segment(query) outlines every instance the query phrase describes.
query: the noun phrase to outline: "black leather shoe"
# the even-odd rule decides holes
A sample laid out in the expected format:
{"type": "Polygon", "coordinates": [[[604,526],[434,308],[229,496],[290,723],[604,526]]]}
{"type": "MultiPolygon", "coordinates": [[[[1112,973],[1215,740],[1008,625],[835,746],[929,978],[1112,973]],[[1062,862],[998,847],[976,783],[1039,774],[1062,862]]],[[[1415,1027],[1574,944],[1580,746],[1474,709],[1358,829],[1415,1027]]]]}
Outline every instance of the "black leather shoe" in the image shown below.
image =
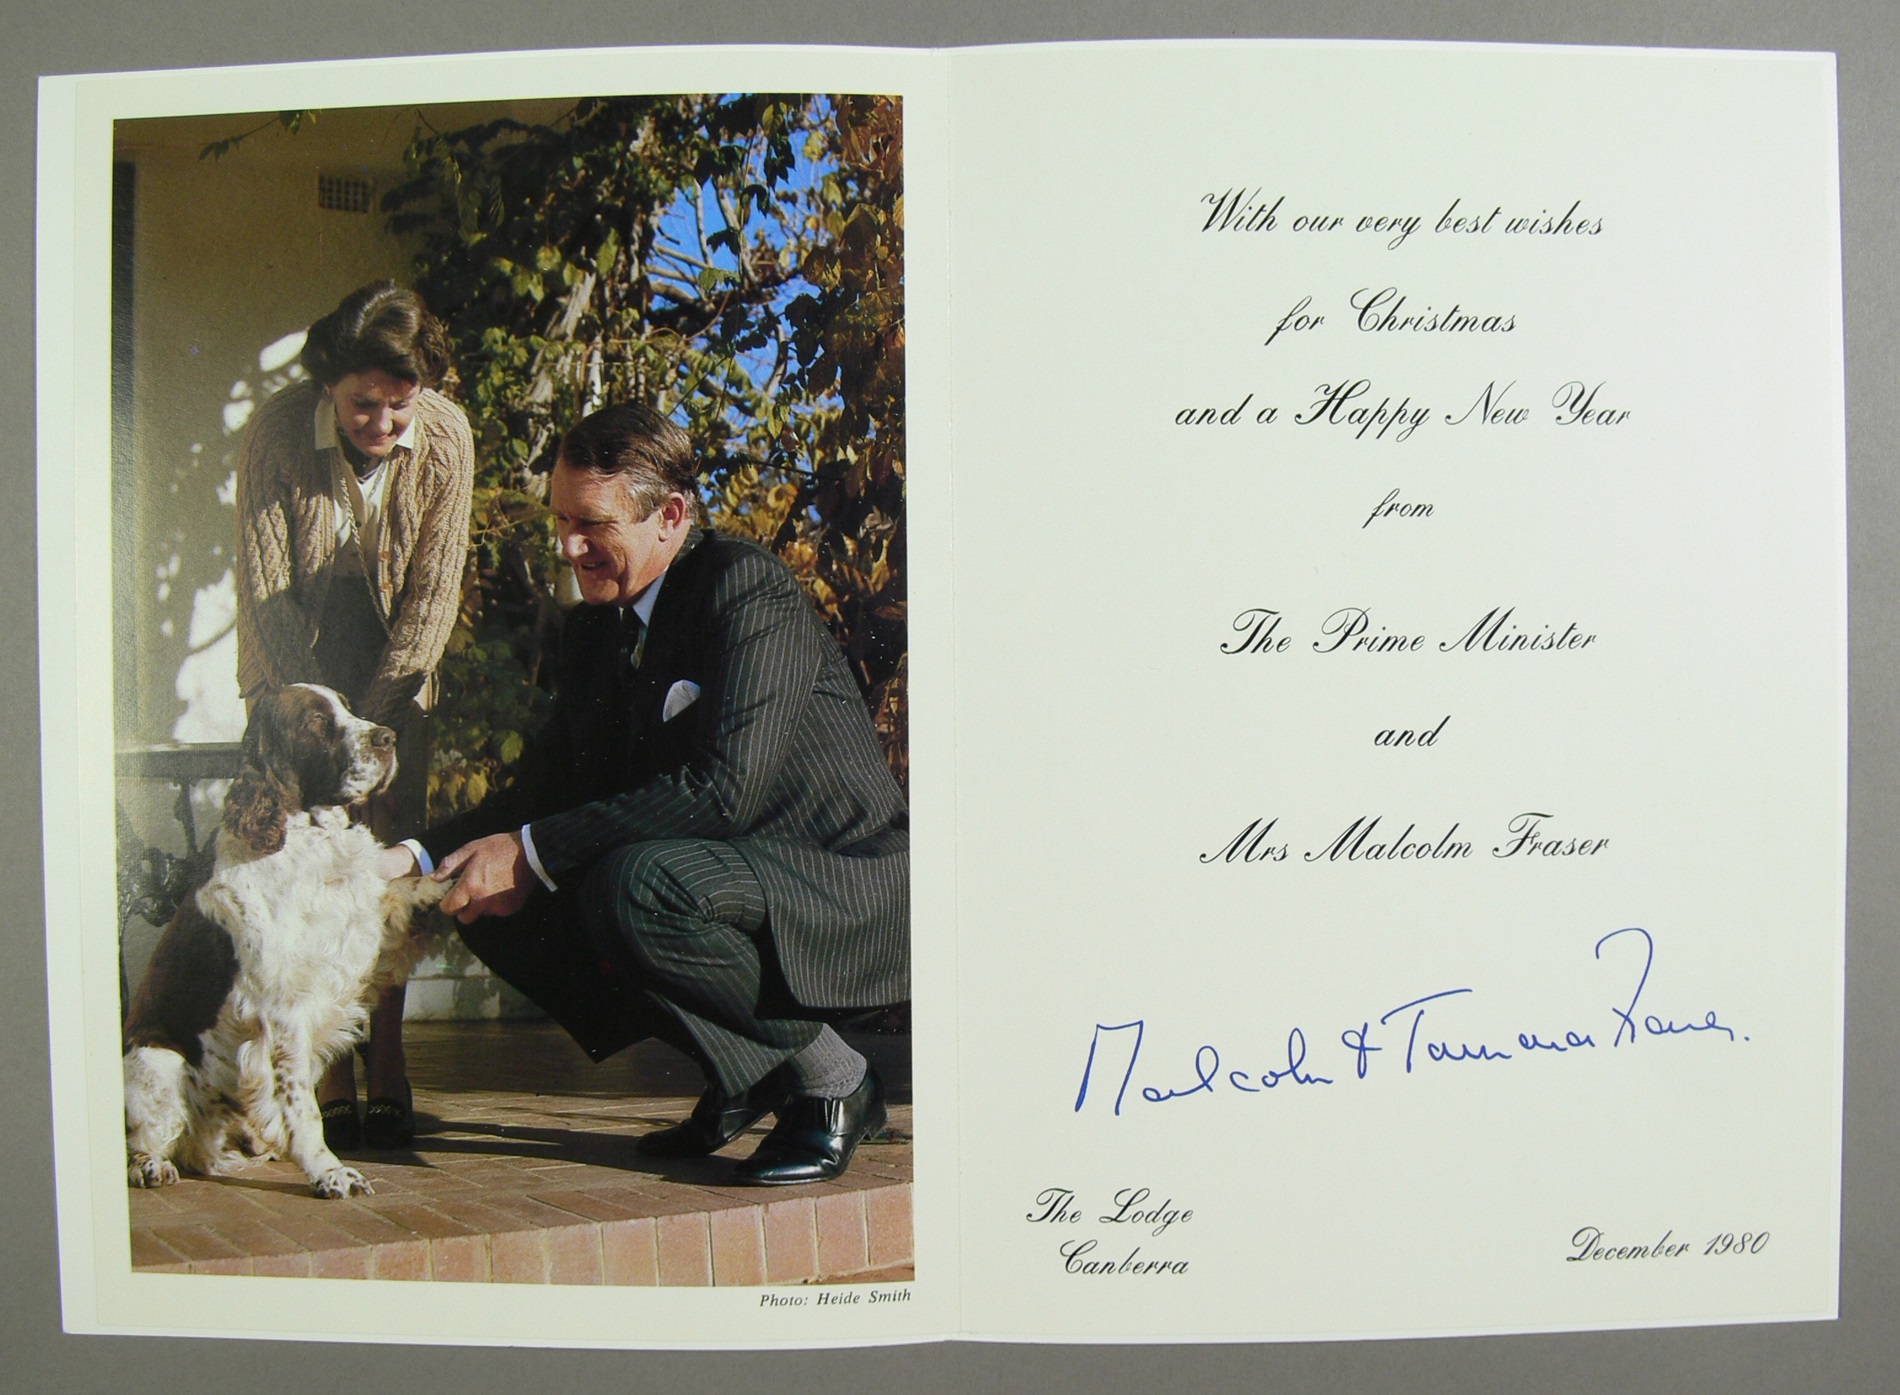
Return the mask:
{"type": "Polygon", "coordinates": [[[716,1084],[709,1086],[696,1103],[691,1115],[680,1123],[640,1136],[635,1149],[642,1155],[656,1157],[700,1157],[716,1152],[748,1129],[752,1124],[784,1103],[790,1092],[780,1072],[774,1071],[739,1095],[728,1095],[716,1084]]]}
{"type": "Polygon", "coordinates": [[[840,1100],[796,1095],[779,1110],[777,1123],[753,1154],[737,1165],[737,1180],[751,1185],[792,1185],[833,1179],[845,1172],[858,1144],[888,1122],[883,1087],[873,1068],[867,1063],[864,1079],[852,1094],[840,1100]]]}

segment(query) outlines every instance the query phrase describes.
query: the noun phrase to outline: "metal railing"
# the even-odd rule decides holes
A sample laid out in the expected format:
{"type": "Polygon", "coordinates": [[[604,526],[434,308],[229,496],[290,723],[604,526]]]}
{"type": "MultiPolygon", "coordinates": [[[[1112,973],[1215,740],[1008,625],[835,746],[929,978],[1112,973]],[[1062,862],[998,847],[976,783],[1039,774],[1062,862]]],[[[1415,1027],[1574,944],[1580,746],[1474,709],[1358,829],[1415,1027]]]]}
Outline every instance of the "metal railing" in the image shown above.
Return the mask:
{"type": "Polygon", "coordinates": [[[121,746],[115,754],[115,774],[118,781],[145,780],[172,784],[177,792],[171,809],[184,834],[187,851],[181,856],[142,841],[121,804],[116,815],[121,1013],[131,1002],[124,945],[127,924],[134,915],[155,926],[169,923],[183,898],[207,873],[213,840],[200,841],[192,805],[193,787],[208,781],[234,778],[239,771],[240,743],[220,743],[161,743],[121,746]]]}

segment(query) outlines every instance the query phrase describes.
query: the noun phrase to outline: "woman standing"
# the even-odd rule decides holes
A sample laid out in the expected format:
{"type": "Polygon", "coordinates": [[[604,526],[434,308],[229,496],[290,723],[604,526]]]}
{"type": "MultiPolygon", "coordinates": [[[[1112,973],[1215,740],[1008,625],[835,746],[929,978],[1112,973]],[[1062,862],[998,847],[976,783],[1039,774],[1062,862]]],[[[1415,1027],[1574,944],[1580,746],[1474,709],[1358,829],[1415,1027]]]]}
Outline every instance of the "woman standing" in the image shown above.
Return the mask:
{"type": "MultiPolygon", "coordinates": [[[[356,713],[398,731],[398,777],[389,793],[372,802],[370,824],[386,843],[423,827],[429,754],[427,711],[434,697],[434,674],[457,615],[466,556],[474,463],[471,433],[462,410],[436,391],[450,367],[446,333],[414,293],[386,280],[357,289],[310,328],[300,360],[310,377],[278,392],[252,418],[242,439],[237,485],[239,682],[247,705],[268,689],[307,680],[341,692],[356,713]]],[[[334,1147],[404,1147],[414,1136],[413,1104],[400,1037],[405,988],[399,983],[373,1007],[367,1053],[367,1109],[357,1114],[353,1063],[348,1053],[333,1066],[320,1091],[326,1140],[334,1147]]]]}

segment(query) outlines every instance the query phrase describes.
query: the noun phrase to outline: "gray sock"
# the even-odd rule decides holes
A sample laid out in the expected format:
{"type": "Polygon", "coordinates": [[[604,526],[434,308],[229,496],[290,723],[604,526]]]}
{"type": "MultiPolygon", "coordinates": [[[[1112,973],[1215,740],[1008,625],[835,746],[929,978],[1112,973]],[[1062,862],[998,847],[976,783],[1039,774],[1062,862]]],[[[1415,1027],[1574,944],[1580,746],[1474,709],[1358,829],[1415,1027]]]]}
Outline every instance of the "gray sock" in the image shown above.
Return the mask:
{"type": "Polygon", "coordinates": [[[850,1047],[827,1024],[814,1040],[785,1063],[798,1093],[830,1099],[841,1099],[851,1094],[863,1081],[867,1067],[866,1059],[850,1047]]]}

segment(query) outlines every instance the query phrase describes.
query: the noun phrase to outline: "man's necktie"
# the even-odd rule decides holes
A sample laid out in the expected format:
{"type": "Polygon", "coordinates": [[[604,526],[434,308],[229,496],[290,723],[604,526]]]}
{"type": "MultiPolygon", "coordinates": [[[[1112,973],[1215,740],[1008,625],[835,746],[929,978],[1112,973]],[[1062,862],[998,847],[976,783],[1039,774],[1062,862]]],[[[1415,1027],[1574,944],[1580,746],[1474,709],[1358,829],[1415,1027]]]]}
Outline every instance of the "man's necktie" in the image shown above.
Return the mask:
{"type": "Polygon", "coordinates": [[[623,609],[621,620],[620,651],[627,659],[622,671],[638,668],[643,654],[645,626],[639,615],[630,607],[623,609]]]}

